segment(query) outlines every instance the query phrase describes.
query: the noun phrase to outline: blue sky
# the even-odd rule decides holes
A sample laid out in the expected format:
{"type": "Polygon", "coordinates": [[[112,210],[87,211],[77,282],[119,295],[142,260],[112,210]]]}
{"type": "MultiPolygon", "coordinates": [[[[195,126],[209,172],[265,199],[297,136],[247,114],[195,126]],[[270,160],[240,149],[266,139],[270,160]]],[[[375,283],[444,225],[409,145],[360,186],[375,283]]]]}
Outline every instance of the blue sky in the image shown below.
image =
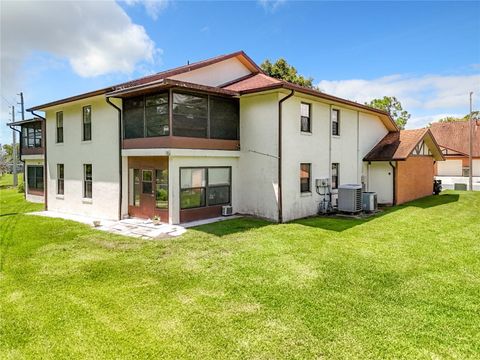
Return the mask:
{"type": "MultiPolygon", "coordinates": [[[[476,91],[475,105],[480,97],[480,2],[342,2],[257,1],[229,2],[186,2],[129,0],[118,2],[105,0],[100,2],[2,2],[2,98],[1,125],[8,121],[8,105],[16,102],[15,93],[24,91],[27,107],[110,85],[147,74],[237,50],[243,50],[257,62],[284,57],[304,75],[313,77],[323,91],[361,102],[385,95],[396,96],[413,116],[408,127],[419,127],[446,115],[464,115],[468,110],[468,91],[476,91]],[[57,22],[51,22],[51,13],[57,14],[57,22]]],[[[8,128],[0,125],[0,144],[11,139],[8,128]]]]}

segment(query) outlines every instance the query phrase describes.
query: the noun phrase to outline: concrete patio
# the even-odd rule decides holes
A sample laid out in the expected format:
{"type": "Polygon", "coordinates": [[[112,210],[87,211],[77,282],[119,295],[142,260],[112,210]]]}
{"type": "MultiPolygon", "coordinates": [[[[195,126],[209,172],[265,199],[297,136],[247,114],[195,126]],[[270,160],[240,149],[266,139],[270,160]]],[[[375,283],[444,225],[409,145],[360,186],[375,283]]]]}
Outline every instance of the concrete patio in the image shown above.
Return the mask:
{"type": "Polygon", "coordinates": [[[151,220],[147,219],[131,218],[118,221],[101,219],[82,215],[76,215],[63,213],[52,211],[40,211],[38,212],[27,213],[30,215],[41,216],[53,218],[59,218],[74,221],[88,225],[95,229],[121,235],[144,239],[159,239],[169,237],[175,237],[181,235],[186,232],[188,228],[212,223],[242,217],[239,215],[235,215],[227,217],[219,217],[185,223],[178,225],[173,225],[165,223],[155,225],[151,220]],[[100,221],[100,226],[94,226],[94,221],[100,221]]]}
{"type": "Polygon", "coordinates": [[[133,218],[117,221],[101,219],[87,216],[67,214],[53,211],[41,211],[29,213],[31,215],[42,216],[54,218],[59,218],[78,222],[89,225],[95,229],[121,235],[144,239],[159,239],[169,237],[176,237],[186,232],[185,226],[173,225],[163,223],[156,225],[150,220],[133,218]],[[94,226],[94,221],[100,221],[100,226],[94,226]]]}

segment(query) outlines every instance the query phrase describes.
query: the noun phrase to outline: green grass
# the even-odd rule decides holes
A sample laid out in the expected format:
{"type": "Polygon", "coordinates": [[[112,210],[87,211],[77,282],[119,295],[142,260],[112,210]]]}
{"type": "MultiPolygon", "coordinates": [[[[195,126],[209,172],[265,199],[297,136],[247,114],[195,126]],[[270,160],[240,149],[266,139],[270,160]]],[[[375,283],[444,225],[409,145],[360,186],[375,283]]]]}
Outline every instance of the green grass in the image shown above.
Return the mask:
{"type": "Polygon", "coordinates": [[[257,219],[238,219],[199,227],[171,240],[145,241],[107,234],[73,222],[25,215],[25,211],[38,210],[38,205],[25,203],[21,195],[12,190],[0,190],[1,201],[0,352],[2,358],[92,358],[212,359],[217,358],[255,359],[384,358],[480,358],[480,193],[449,192],[392,209],[379,216],[365,220],[313,218],[277,226],[257,219]]]}

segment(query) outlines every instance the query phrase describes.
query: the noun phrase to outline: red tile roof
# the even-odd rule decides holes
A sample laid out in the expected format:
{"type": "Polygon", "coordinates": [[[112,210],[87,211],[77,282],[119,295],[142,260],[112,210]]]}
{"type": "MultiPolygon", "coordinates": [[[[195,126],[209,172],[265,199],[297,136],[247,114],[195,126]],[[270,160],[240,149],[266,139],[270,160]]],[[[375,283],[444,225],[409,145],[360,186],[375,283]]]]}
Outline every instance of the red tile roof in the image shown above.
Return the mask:
{"type": "MultiPolygon", "coordinates": [[[[469,153],[469,121],[457,121],[455,122],[450,122],[442,123],[440,122],[432,123],[430,129],[439,145],[454,151],[468,155],[469,153]]],[[[472,156],[476,157],[480,157],[480,123],[474,121],[473,128],[473,149],[472,156]]]]}
{"type": "Polygon", "coordinates": [[[364,158],[365,161],[385,161],[404,160],[408,158],[416,146],[424,139],[428,136],[429,139],[430,149],[436,158],[437,159],[442,159],[441,152],[431,132],[427,129],[415,129],[413,130],[402,130],[398,132],[392,132],[386,135],[364,158]]]}
{"type": "Polygon", "coordinates": [[[268,86],[277,84],[281,84],[281,81],[275,78],[260,73],[255,75],[239,81],[228,85],[224,87],[224,89],[241,92],[244,91],[262,88],[268,86]]]}

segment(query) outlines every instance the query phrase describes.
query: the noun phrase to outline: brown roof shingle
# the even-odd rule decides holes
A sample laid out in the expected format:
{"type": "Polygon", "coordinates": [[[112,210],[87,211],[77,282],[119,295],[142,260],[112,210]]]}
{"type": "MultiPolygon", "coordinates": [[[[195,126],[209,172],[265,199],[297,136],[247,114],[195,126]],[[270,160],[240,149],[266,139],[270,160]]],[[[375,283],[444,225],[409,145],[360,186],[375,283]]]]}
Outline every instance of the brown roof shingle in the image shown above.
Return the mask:
{"type": "Polygon", "coordinates": [[[436,147],[433,152],[436,159],[442,159],[441,151],[438,147],[432,134],[428,129],[416,129],[412,130],[402,130],[398,132],[392,132],[387,134],[364,158],[365,161],[385,161],[404,160],[408,158],[418,143],[428,135],[430,139],[429,143],[436,147]]]}
{"type": "MultiPolygon", "coordinates": [[[[442,123],[440,122],[432,123],[430,129],[439,145],[454,151],[468,155],[469,153],[469,121],[457,121],[455,122],[450,122],[442,123]]],[[[480,157],[480,123],[478,126],[474,121],[473,130],[473,148],[472,157],[480,157]]]]}

